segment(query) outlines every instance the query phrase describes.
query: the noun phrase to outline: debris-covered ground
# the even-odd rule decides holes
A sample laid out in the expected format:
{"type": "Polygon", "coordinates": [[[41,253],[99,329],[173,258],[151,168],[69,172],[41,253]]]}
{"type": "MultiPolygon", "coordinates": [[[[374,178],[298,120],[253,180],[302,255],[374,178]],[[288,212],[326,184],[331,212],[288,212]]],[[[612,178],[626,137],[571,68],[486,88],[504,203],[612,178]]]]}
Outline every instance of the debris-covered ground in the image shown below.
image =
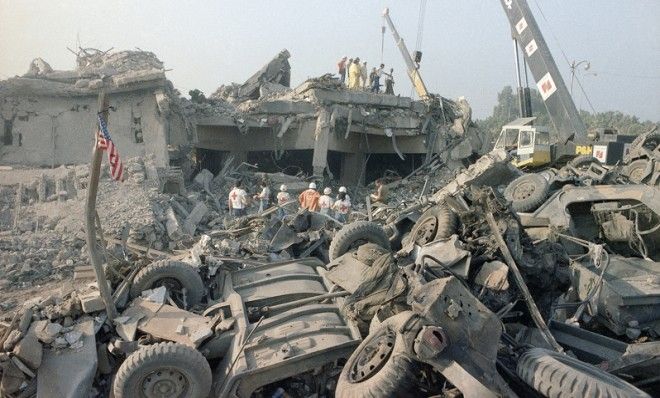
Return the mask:
{"type": "Polygon", "coordinates": [[[384,176],[390,193],[387,204],[364,202],[367,191],[353,192],[354,211],[346,225],[327,215],[298,209],[296,202],[284,205],[284,217],[276,205],[259,214],[253,205],[246,217],[230,218],[224,200],[237,178],[254,187],[265,179],[272,185],[285,183],[301,192],[311,177],[262,173],[247,164],[228,165],[217,176],[203,169],[179,194],[162,193],[149,175],[149,158],[127,160],[127,181],[120,185],[103,177],[99,191],[97,236],[118,316],[110,317],[100,294],[84,241],[84,203],[88,187],[88,169],[82,166],[49,170],[12,170],[2,187],[2,320],[0,324],[2,380],[0,386],[3,396],[202,396],[235,397],[481,396],[644,396],[657,394],[658,338],[660,331],[659,283],[660,193],[656,184],[633,182],[616,167],[594,175],[595,160],[586,168],[583,160],[543,174],[523,174],[512,166],[504,152],[491,152],[467,168],[451,171],[434,161],[408,176],[384,176]],[[528,203],[540,191],[544,197],[528,203]]]}
{"type": "MultiPolygon", "coordinates": [[[[621,163],[605,166],[589,155],[527,173],[513,166],[511,153],[502,150],[484,151],[488,144],[471,121],[468,103],[432,96],[433,102],[393,106],[393,96],[368,98],[358,105],[319,98],[319,91],[350,98],[352,94],[331,74],[311,79],[291,89],[286,49],[242,84],[223,85],[207,99],[200,93],[183,100],[165,79],[164,66],[152,53],[141,51],[106,52],[81,50],[76,71],[54,71],[44,60],[36,59],[25,76],[10,79],[0,88],[14,96],[26,90],[75,97],[104,90],[155,89],[130,108],[131,125],[145,117],[133,112],[155,95],[150,111],[157,120],[173,111],[185,121],[177,129],[191,135],[193,118],[224,116],[243,134],[256,125],[270,126],[280,139],[294,122],[317,120],[314,131],[349,137],[354,110],[366,137],[368,129],[393,124],[401,115],[427,122],[408,130],[430,149],[421,165],[404,174],[384,166],[378,182],[342,187],[326,168],[271,173],[228,153],[213,172],[193,162],[172,167],[146,150],[124,159],[124,183],[113,182],[106,164],[101,172],[94,214],[86,212],[94,173],[87,164],[34,169],[20,164],[0,167],[0,397],[307,397],[602,397],[657,396],[660,392],[660,251],[660,137],[653,130],[634,140],[621,163]],[[337,207],[320,211],[300,208],[297,195],[317,185],[337,207]],[[230,215],[227,198],[240,181],[247,194],[246,215],[230,215]],[[270,115],[267,103],[303,104],[308,113],[270,115]],[[270,188],[267,204],[260,210],[256,194],[270,188]],[[289,192],[289,200],[276,200],[278,190],[289,192]],[[90,246],[86,246],[88,228],[94,231],[90,246]]],[[[164,139],[162,151],[187,153],[168,161],[195,157],[164,139]]],[[[387,143],[397,151],[396,136],[390,128],[387,143]]],[[[133,139],[131,150],[143,143],[142,129],[133,139]]],[[[22,121],[39,115],[20,109],[22,121]]]]}

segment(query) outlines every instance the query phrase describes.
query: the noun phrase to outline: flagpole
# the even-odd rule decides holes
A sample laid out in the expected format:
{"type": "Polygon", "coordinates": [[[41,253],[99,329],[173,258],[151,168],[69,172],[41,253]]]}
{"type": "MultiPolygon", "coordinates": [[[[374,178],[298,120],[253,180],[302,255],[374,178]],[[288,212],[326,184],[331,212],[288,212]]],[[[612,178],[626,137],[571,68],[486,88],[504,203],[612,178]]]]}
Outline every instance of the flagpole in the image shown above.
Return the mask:
{"type": "MultiPolygon", "coordinates": [[[[96,203],[102,158],[102,152],[98,147],[98,119],[97,121],[97,129],[94,133],[94,145],[90,167],[90,177],[87,190],[87,196],[85,217],[86,223],[86,241],[91,263],[95,271],[97,282],[101,297],[105,305],[107,315],[109,320],[115,319],[118,315],[104,271],[102,267],[102,263],[97,244],[97,240],[95,224],[96,207],[96,203]]],[[[104,91],[100,90],[98,98],[99,116],[108,122],[108,100],[104,91]]]]}

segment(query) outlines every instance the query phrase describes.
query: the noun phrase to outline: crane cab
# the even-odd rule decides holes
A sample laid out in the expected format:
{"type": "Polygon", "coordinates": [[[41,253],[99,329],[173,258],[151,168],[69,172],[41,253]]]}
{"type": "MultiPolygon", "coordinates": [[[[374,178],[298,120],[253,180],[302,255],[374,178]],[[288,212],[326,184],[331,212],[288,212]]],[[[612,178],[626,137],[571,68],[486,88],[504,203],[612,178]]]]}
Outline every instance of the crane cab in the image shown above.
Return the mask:
{"type": "Polygon", "coordinates": [[[549,131],[547,127],[533,126],[534,117],[520,118],[504,126],[503,126],[499,137],[495,144],[495,149],[502,149],[513,155],[513,159],[512,163],[519,168],[534,168],[546,165],[551,162],[551,148],[549,131]]]}

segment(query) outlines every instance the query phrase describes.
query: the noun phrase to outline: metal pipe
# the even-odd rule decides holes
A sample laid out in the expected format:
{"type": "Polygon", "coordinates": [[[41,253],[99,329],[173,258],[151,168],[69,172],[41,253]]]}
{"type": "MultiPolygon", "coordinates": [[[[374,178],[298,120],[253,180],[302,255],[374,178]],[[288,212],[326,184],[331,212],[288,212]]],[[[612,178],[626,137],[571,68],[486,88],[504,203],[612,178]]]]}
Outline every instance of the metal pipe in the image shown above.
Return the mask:
{"type": "Polygon", "coordinates": [[[351,293],[347,291],[336,292],[323,294],[306,298],[301,299],[286,303],[270,306],[266,306],[261,308],[261,312],[264,313],[278,311],[296,307],[307,304],[323,300],[328,299],[346,296],[350,295],[351,293]]]}
{"type": "Polygon", "coordinates": [[[485,216],[488,224],[499,248],[507,264],[512,272],[516,283],[524,298],[532,318],[545,340],[559,353],[563,353],[562,347],[558,344],[541,315],[535,303],[520,271],[500,232],[499,228],[492,213],[488,212],[485,216]]]}
{"type": "MultiPolygon", "coordinates": [[[[96,207],[96,203],[102,158],[102,152],[98,147],[97,143],[98,139],[98,134],[94,132],[95,142],[92,154],[92,161],[90,165],[90,177],[88,185],[85,214],[86,228],[86,242],[89,253],[91,263],[94,269],[99,290],[102,299],[105,305],[108,319],[112,320],[116,318],[118,314],[112,296],[103,268],[97,245],[97,237],[95,225],[96,207]]],[[[98,96],[99,116],[107,122],[108,118],[108,101],[105,92],[101,91],[98,96]]]]}

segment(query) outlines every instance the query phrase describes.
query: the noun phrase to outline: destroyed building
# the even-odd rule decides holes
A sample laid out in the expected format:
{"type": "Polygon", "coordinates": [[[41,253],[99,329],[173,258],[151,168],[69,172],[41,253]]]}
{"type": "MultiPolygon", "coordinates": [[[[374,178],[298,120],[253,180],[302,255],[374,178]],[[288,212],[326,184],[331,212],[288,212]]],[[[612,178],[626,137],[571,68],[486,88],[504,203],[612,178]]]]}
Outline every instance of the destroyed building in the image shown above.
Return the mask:
{"type": "MultiPolygon", "coordinates": [[[[322,76],[290,89],[289,54],[285,50],[244,83],[222,86],[209,98],[181,99],[164,77],[162,65],[148,52],[93,53],[79,56],[79,74],[92,56],[95,65],[113,64],[117,74],[56,84],[65,92],[86,92],[84,96],[41,97],[36,87],[53,85],[45,62],[35,60],[27,77],[1,82],[3,105],[86,102],[88,108],[74,114],[87,129],[58,130],[57,138],[88,135],[70,160],[55,145],[27,162],[13,152],[36,147],[3,146],[0,185],[0,397],[268,397],[343,398],[384,396],[485,397],[564,397],[657,396],[660,355],[660,281],[658,277],[660,233],[659,134],[652,130],[635,140],[623,166],[642,160],[650,166],[632,176],[589,157],[578,157],[561,167],[523,174],[504,149],[478,156],[486,145],[471,122],[468,102],[434,97],[424,101],[344,89],[332,76],[322,76]],[[223,200],[237,179],[251,192],[263,180],[287,184],[294,193],[327,176],[347,182],[354,204],[346,224],[327,214],[299,208],[296,198],[231,218],[223,200]],[[92,87],[102,83],[110,98],[109,121],[125,161],[126,181],[117,184],[105,173],[93,180],[100,163],[87,164],[98,109],[92,87]],[[365,188],[348,184],[385,174],[384,167],[400,175],[387,180],[389,200],[371,204],[365,188]],[[168,169],[187,158],[187,149],[198,170],[191,179],[168,188],[158,170],[168,169]],[[148,112],[159,123],[137,144],[129,133],[134,112],[148,112]],[[85,201],[98,187],[98,199],[88,208],[85,201]],[[155,130],[161,139],[146,140],[155,130]]],[[[21,113],[10,109],[11,140],[42,128],[43,113],[21,113]]]]}
{"type": "Polygon", "coordinates": [[[157,166],[162,168],[178,162],[176,149],[188,146],[194,139],[194,126],[189,124],[177,104],[178,97],[171,82],[166,79],[163,63],[152,52],[136,51],[102,52],[97,50],[81,49],[76,57],[77,65],[75,70],[61,71],[53,70],[47,62],[38,57],[31,63],[27,74],[0,81],[0,114],[2,118],[0,125],[0,163],[55,167],[62,165],[87,163],[93,143],[98,110],[97,97],[101,89],[113,97],[109,119],[112,127],[113,139],[125,157],[152,155],[157,166]]]}
{"type": "Polygon", "coordinates": [[[210,103],[196,112],[198,154],[204,168],[217,173],[224,159],[230,156],[240,161],[257,164],[266,171],[279,171],[287,167],[296,167],[319,177],[325,174],[345,185],[355,185],[375,179],[389,168],[405,176],[417,168],[433,154],[439,154],[445,163],[462,166],[463,160],[485,152],[490,143],[482,141],[480,131],[471,123],[469,106],[464,99],[458,102],[442,98],[436,103],[427,103],[400,96],[371,93],[363,90],[349,90],[330,74],[311,79],[294,88],[288,88],[289,54],[286,49],[242,85],[223,86],[211,96],[210,103]]]}

